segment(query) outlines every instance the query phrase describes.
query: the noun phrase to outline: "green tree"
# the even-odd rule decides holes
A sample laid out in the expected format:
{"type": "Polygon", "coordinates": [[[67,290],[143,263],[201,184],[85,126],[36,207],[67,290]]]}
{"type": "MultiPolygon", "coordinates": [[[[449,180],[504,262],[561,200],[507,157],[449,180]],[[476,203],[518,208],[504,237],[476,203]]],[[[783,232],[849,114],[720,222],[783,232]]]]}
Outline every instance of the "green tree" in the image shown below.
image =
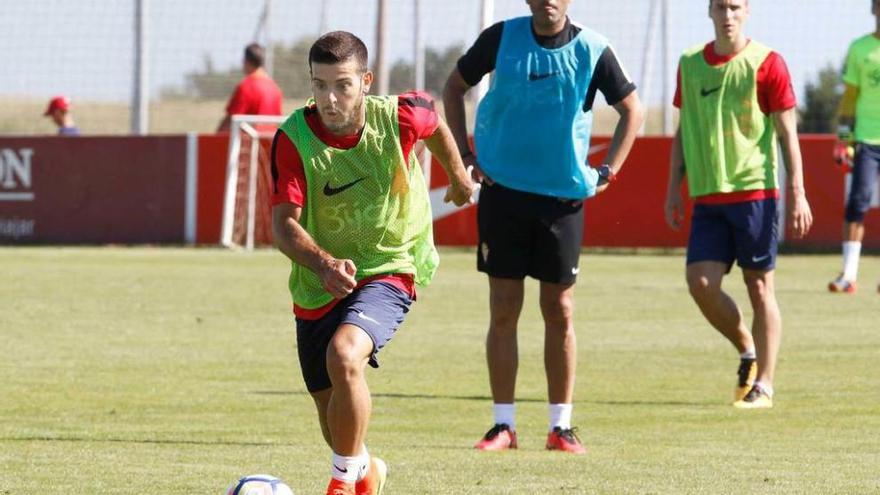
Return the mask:
{"type": "Polygon", "coordinates": [[[830,64],[820,70],[815,81],[808,81],[805,86],[804,104],[799,111],[800,115],[799,132],[808,133],[831,133],[836,129],[837,111],[842,95],[842,85],[839,70],[830,64]]]}
{"type": "MultiPolygon", "coordinates": [[[[432,48],[427,48],[425,54],[425,89],[435,97],[439,97],[442,93],[447,77],[463,53],[463,46],[459,44],[440,50],[432,48]]],[[[414,66],[404,60],[399,60],[392,65],[390,71],[389,92],[398,93],[412,89],[414,85],[414,66]]]]}

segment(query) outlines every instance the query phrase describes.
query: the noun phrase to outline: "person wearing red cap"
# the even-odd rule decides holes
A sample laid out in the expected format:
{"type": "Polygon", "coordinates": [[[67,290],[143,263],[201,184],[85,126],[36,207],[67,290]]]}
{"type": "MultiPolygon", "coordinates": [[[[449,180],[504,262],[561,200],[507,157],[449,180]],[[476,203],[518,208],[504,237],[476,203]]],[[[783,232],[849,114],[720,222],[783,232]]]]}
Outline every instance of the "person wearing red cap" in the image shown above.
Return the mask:
{"type": "Polygon", "coordinates": [[[75,125],[72,114],[70,111],[71,105],[69,98],[62,96],[56,96],[51,99],[44,115],[51,118],[54,123],[58,126],[58,135],[63,136],[76,136],[80,135],[80,131],[75,125]]]}
{"type": "Polygon", "coordinates": [[[265,59],[265,49],[257,43],[251,43],[245,49],[243,63],[243,71],[245,76],[236,88],[226,107],[226,115],[221,121],[218,127],[217,132],[229,131],[231,116],[236,114],[259,115],[282,115],[282,92],[263,67],[265,59]]]}

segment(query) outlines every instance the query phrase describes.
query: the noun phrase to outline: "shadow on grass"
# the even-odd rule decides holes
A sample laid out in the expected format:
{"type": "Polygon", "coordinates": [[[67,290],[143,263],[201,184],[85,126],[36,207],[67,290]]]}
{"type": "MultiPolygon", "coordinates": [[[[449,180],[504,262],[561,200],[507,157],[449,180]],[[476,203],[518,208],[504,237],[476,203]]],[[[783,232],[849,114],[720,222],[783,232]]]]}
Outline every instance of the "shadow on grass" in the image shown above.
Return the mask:
{"type": "Polygon", "coordinates": [[[114,438],[70,437],[36,436],[26,436],[24,437],[0,437],[0,442],[55,442],[110,443],[133,444],[179,445],[229,446],[262,447],[287,447],[301,445],[292,443],[276,442],[229,441],[227,440],[190,440],[168,439],[136,439],[114,438]]]}
{"type": "MultiPolygon", "coordinates": [[[[590,404],[610,406],[670,406],[679,407],[683,406],[694,407],[717,407],[722,404],[715,402],[681,401],[663,401],[641,400],[626,401],[604,400],[575,400],[574,404],[590,404]]],[[[382,398],[408,399],[446,400],[469,401],[491,401],[492,397],[483,395],[467,395],[463,396],[447,395],[441,395],[394,393],[374,393],[371,397],[382,398]]],[[[261,390],[249,392],[255,395],[275,395],[279,396],[294,395],[305,396],[308,392],[301,390],[297,391],[289,390],[261,390]]],[[[539,398],[517,398],[516,403],[545,403],[547,399],[539,398]]]]}

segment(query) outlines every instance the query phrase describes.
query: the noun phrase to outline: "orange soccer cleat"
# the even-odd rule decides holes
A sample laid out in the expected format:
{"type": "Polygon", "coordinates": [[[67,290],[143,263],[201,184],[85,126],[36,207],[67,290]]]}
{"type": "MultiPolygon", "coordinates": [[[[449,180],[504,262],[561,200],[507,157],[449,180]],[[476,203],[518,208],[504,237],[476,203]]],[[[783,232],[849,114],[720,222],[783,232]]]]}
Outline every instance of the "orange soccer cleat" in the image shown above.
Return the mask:
{"type": "Polygon", "coordinates": [[[484,436],[481,440],[474,445],[475,449],[487,451],[498,451],[517,448],[516,432],[510,428],[508,424],[495,424],[484,436]]]}
{"type": "Polygon", "coordinates": [[[557,450],[577,454],[585,454],[587,451],[576,434],[576,428],[563,429],[559,427],[555,427],[547,436],[546,450],[557,450]]]}

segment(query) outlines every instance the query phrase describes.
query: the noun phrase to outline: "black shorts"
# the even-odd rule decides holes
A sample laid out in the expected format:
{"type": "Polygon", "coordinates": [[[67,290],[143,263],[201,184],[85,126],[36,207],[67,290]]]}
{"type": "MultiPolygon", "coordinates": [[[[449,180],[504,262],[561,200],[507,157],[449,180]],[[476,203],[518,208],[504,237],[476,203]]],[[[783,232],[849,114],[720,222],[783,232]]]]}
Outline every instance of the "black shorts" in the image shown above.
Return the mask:
{"type": "Polygon", "coordinates": [[[344,299],[340,301],[324,316],[316,320],[296,319],[297,347],[302,374],[308,390],[311,393],[331,388],[332,384],[328,375],[326,359],[327,349],[337,329],[344,324],[352,324],[364,330],[373,342],[373,350],[369,360],[370,367],[378,368],[377,354],[391,339],[403,321],[412,301],[408,294],[389,284],[378,281],[365,284],[344,299]]]}
{"type": "Polygon", "coordinates": [[[491,186],[484,184],[480,194],[478,209],[479,244],[477,250],[477,260],[478,270],[492,277],[514,279],[523,279],[526,275],[545,282],[564,284],[574,284],[578,272],[584,222],[583,201],[563,199],[510,189],[497,184],[491,186]]]}

